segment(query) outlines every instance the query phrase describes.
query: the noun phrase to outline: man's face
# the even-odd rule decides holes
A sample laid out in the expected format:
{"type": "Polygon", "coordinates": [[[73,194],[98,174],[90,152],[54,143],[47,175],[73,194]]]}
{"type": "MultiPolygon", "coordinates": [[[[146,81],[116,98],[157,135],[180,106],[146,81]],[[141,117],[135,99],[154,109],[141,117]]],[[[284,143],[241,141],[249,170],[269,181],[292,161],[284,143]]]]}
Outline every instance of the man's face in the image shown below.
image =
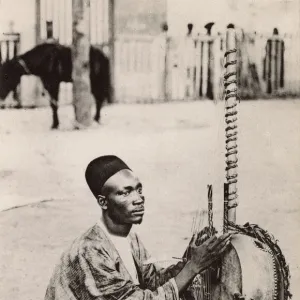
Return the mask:
{"type": "Polygon", "coordinates": [[[142,221],[144,213],[144,205],[145,199],[142,192],[142,185],[138,178],[134,175],[132,171],[128,170],[122,170],[117,173],[108,179],[104,186],[102,190],[104,195],[106,196],[106,209],[109,216],[115,223],[120,224],[140,224],[142,221]]]}

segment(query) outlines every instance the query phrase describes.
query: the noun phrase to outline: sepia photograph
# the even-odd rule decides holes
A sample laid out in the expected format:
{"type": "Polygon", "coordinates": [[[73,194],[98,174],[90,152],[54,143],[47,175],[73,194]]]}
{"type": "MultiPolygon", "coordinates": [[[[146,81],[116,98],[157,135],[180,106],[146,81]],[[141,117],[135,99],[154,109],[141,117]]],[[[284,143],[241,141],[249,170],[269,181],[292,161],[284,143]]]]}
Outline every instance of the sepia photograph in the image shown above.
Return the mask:
{"type": "Polygon", "coordinates": [[[0,0],[0,300],[296,300],[300,298],[300,96],[300,0],[0,0]]]}

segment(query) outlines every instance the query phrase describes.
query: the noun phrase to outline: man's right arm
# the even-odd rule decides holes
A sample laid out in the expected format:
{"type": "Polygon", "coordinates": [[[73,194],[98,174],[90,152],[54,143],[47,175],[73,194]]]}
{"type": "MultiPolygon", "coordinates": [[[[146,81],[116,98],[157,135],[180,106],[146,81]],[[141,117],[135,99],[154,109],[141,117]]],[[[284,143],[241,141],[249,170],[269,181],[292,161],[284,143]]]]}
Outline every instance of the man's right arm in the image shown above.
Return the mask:
{"type": "MultiPolygon", "coordinates": [[[[228,235],[220,238],[213,237],[199,246],[193,241],[190,248],[191,254],[191,258],[177,275],[166,282],[155,290],[142,289],[129,280],[117,270],[114,261],[105,250],[99,245],[92,243],[85,247],[84,251],[80,251],[75,261],[74,270],[80,280],[75,286],[71,288],[73,283],[72,278],[68,278],[70,288],[78,290],[79,294],[84,295],[85,299],[117,300],[134,300],[179,300],[179,293],[183,291],[192,280],[196,274],[208,267],[224,250],[227,246],[229,241],[228,235]]],[[[68,276],[72,276],[72,272],[68,272],[68,276]]]]}
{"type": "Polygon", "coordinates": [[[179,300],[179,295],[178,290],[172,279],[168,281],[161,286],[154,290],[142,289],[131,281],[126,279],[125,276],[116,270],[115,263],[108,254],[107,252],[102,251],[101,247],[91,246],[86,248],[82,255],[78,255],[78,263],[77,272],[81,273],[80,277],[84,279],[78,288],[84,290],[87,299],[124,300],[179,300]]]}
{"type": "MultiPolygon", "coordinates": [[[[228,245],[230,241],[230,235],[226,234],[218,238],[214,236],[206,241],[203,241],[200,245],[196,245],[198,235],[194,235],[188,247],[189,256],[189,260],[185,262],[180,262],[177,264],[164,269],[160,269],[152,263],[147,264],[143,264],[140,266],[142,271],[142,283],[143,288],[154,290],[158,287],[171,280],[175,286],[175,289],[181,292],[186,288],[196,275],[207,268],[221,255],[228,245]]],[[[141,241],[136,237],[136,245],[139,250],[136,254],[141,262],[148,261],[149,256],[141,241]]]]}
{"type": "Polygon", "coordinates": [[[191,261],[188,261],[185,265],[183,269],[177,274],[175,278],[174,277],[179,293],[180,293],[187,287],[192,280],[199,272],[198,272],[194,269],[192,264],[191,261]]]}

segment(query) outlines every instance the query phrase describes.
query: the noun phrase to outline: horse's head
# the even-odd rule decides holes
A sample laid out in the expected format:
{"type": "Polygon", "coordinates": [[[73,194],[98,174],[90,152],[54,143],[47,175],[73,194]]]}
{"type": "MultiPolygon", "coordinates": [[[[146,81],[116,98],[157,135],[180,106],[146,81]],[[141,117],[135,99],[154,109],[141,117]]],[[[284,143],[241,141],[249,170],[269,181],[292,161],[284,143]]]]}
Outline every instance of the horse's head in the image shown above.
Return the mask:
{"type": "Polygon", "coordinates": [[[0,99],[4,100],[12,90],[13,92],[20,82],[21,75],[31,74],[43,78],[54,78],[60,81],[72,82],[72,64],[71,49],[67,47],[51,43],[44,43],[35,47],[23,54],[3,63],[0,67],[0,99]]]}
{"type": "Polygon", "coordinates": [[[23,71],[22,67],[15,58],[11,60],[7,61],[0,65],[0,99],[3,100],[7,97],[10,92],[14,90],[19,84],[20,83],[20,79],[24,71],[23,71]]]}

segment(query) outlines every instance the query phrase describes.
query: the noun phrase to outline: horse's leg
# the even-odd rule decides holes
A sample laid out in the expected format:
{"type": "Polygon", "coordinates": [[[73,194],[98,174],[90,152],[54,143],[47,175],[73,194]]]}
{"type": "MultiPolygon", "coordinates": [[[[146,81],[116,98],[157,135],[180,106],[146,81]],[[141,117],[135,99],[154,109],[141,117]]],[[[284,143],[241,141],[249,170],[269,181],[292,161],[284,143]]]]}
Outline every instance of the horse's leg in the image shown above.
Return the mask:
{"type": "Polygon", "coordinates": [[[52,124],[51,129],[58,129],[59,125],[58,110],[58,100],[59,86],[59,82],[56,82],[44,80],[44,86],[47,91],[48,91],[50,98],[50,106],[52,110],[53,123],[52,124]]]}
{"type": "Polygon", "coordinates": [[[16,102],[16,104],[15,108],[22,108],[22,104],[20,98],[20,81],[16,88],[17,89],[13,90],[13,98],[16,102]]]}
{"type": "Polygon", "coordinates": [[[105,98],[101,93],[101,95],[97,94],[99,95],[94,95],[95,100],[96,104],[96,111],[95,115],[94,120],[99,123],[100,121],[100,112],[104,102],[105,98]]]}
{"type": "Polygon", "coordinates": [[[53,123],[52,124],[51,129],[58,129],[59,125],[58,112],[58,103],[57,99],[51,98],[50,101],[51,101],[50,105],[52,110],[53,119],[53,123]]]}

